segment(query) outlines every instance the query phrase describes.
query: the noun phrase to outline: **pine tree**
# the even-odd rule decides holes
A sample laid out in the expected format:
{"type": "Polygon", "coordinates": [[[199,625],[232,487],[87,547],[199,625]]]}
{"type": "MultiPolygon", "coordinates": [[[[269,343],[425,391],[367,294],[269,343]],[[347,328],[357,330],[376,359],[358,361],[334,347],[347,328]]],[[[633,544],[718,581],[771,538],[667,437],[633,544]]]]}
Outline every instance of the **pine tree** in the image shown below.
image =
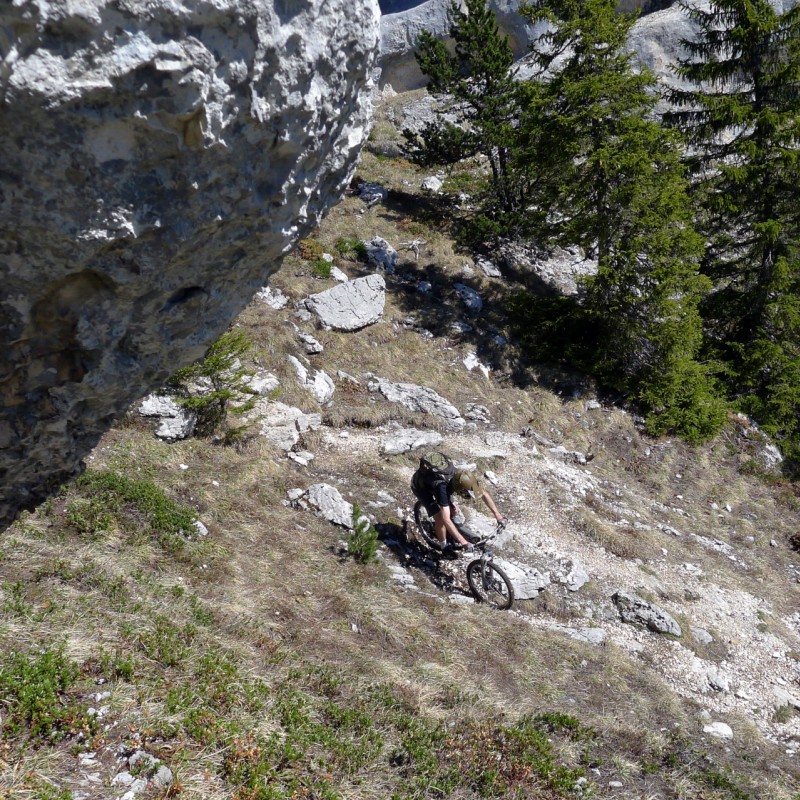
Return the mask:
{"type": "Polygon", "coordinates": [[[406,130],[407,151],[413,161],[423,164],[451,164],[478,154],[486,156],[491,172],[491,188],[501,207],[508,211],[516,205],[508,163],[510,143],[513,139],[513,121],[516,115],[518,85],[514,79],[513,56],[508,37],[501,35],[494,15],[483,0],[466,0],[463,10],[455,1],[451,7],[452,22],[450,33],[455,42],[455,53],[451,54],[446,44],[424,30],[417,41],[417,61],[424,75],[429,78],[428,92],[445,103],[446,109],[435,123],[429,123],[419,135],[406,130]],[[456,123],[447,121],[445,117],[456,118],[456,123]]]}
{"type": "Polygon", "coordinates": [[[534,58],[549,74],[539,87],[529,89],[529,102],[524,106],[513,167],[524,171],[539,194],[539,213],[530,214],[531,230],[560,245],[578,245],[598,260],[598,275],[588,282],[585,305],[599,333],[594,371],[644,404],[653,433],[675,430],[697,440],[715,433],[724,415],[705,370],[695,359],[702,339],[697,306],[709,285],[697,272],[702,243],[694,231],[678,139],[649,118],[657,100],[654,77],[646,70],[635,71],[624,45],[635,16],[616,13],[614,0],[538,0],[525,11],[532,22],[548,21],[550,28],[534,48],[534,58]]]}
{"type": "Polygon", "coordinates": [[[727,362],[731,395],[771,433],[781,439],[796,461],[800,460],[800,291],[800,169],[798,164],[800,132],[800,7],[779,15],[766,0],[713,0],[708,8],[684,6],[700,30],[697,41],[683,43],[689,57],[679,64],[678,74],[698,88],[673,92],[672,98],[679,108],[668,119],[684,131],[695,150],[690,162],[696,176],[696,194],[701,211],[700,226],[709,243],[703,267],[714,283],[714,290],[704,305],[709,353],[727,362]]]}

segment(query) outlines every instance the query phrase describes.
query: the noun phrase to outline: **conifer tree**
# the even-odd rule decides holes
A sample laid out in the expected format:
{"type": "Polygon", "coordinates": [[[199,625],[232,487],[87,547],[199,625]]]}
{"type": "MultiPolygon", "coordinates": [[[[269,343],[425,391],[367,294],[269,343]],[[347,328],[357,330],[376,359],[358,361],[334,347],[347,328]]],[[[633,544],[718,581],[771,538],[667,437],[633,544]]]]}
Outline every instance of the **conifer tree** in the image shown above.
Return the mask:
{"type": "Polygon", "coordinates": [[[446,103],[447,115],[442,114],[435,123],[429,123],[420,135],[405,130],[408,155],[419,164],[451,164],[477,154],[485,155],[491,171],[491,187],[502,208],[511,209],[515,204],[508,162],[510,144],[513,138],[513,123],[517,110],[517,84],[514,79],[513,56],[508,37],[501,35],[494,15],[483,0],[466,0],[463,9],[454,1],[451,7],[452,23],[450,33],[455,42],[455,51],[452,55],[446,44],[424,30],[417,41],[417,61],[422,71],[429,79],[428,92],[446,103]],[[455,123],[444,120],[445,115],[456,119],[455,123]]]}
{"type": "Polygon", "coordinates": [[[800,7],[779,15],[766,0],[712,0],[709,7],[684,7],[699,28],[697,41],[683,43],[689,57],[679,64],[678,74],[696,87],[672,93],[678,108],[668,119],[684,131],[695,150],[690,162],[695,172],[701,229],[709,243],[703,267],[714,283],[714,291],[704,305],[709,353],[726,361],[732,396],[771,433],[779,437],[797,464],[800,459],[800,183],[800,7]]]}
{"type": "Polygon", "coordinates": [[[528,88],[528,101],[524,106],[513,167],[525,171],[539,194],[539,214],[531,213],[532,231],[560,245],[578,245],[598,259],[598,274],[587,283],[586,306],[601,336],[597,343],[595,371],[645,405],[651,432],[675,431],[697,440],[713,435],[723,420],[723,411],[704,368],[695,360],[702,338],[697,306],[709,285],[697,272],[702,243],[692,227],[691,212],[677,138],[648,117],[656,102],[654,77],[646,70],[635,71],[624,45],[635,16],[616,13],[616,0],[538,0],[524,11],[533,22],[548,21],[550,28],[534,48],[534,58],[549,75],[538,87],[528,88]]]}

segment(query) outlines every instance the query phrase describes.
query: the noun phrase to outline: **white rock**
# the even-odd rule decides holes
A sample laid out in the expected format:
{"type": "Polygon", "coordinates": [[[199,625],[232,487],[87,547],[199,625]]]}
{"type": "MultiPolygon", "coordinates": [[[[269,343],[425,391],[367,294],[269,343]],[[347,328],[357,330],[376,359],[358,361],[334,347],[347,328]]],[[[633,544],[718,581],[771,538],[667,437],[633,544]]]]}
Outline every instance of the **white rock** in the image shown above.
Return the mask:
{"type": "Polygon", "coordinates": [[[199,520],[195,520],[194,527],[196,531],[199,536],[207,536],[209,532],[206,526],[199,520]]]}
{"type": "Polygon", "coordinates": [[[421,184],[421,189],[426,192],[433,194],[438,194],[441,192],[443,185],[443,180],[436,176],[429,176],[424,179],[421,184]]]}
{"type": "Polygon", "coordinates": [[[430,448],[438,446],[443,440],[442,435],[434,431],[424,431],[411,428],[398,431],[384,438],[381,447],[383,452],[388,455],[395,455],[423,447],[430,448]]]}
{"type": "Polygon", "coordinates": [[[345,500],[336,488],[324,483],[316,483],[307,489],[303,497],[318,515],[333,523],[349,529],[352,527],[353,508],[352,504],[345,500]]]}
{"type": "Polygon", "coordinates": [[[280,310],[286,307],[289,302],[289,298],[279,289],[274,290],[268,286],[258,291],[255,296],[258,301],[262,302],[274,310],[280,310]]]}
{"type": "Polygon", "coordinates": [[[258,373],[251,377],[246,386],[255,394],[261,396],[266,395],[278,388],[281,385],[278,379],[273,373],[258,373]]]}
{"type": "Polygon", "coordinates": [[[138,413],[145,417],[156,417],[160,418],[159,424],[155,431],[156,436],[166,441],[175,441],[185,439],[192,435],[197,421],[196,414],[178,403],[173,398],[152,394],[145,398],[139,406],[138,413]]]}
{"type": "Polygon", "coordinates": [[[550,584],[548,573],[542,573],[530,565],[524,565],[501,558],[496,556],[494,560],[507,575],[512,584],[516,600],[522,600],[534,598],[550,584]]]}
{"type": "Polygon", "coordinates": [[[469,372],[476,368],[487,378],[489,377],[490,367],[482,363],[474,352],[470,352],[463,360],[463,364],[469,372]]]}
{"type": "Polygon", "coordinates": [[[33,506],[65,481],[123,410],[155,388],[164,376],[202,356],[301,238],[308,235],[347,188],[371,126],[371,85],[380,31],[376,0],[283,0],[187,2],[176,0],[64,0],[41,2],[2,2],[2,88],[4,124],[0,139],[4,187],[25,187],[0,204],[0,231],[15,244],[0,260],[0,324],[4,376],[15,375],[14,390],[6,381],[0,455],[4,480],[0,520],[11,520],[17,508],[33,506]]]}
{"type": "Polygon", "coordinates": [[[733,731],[728,724],[721,722],[714,722],[703,727],[703,732],[715,737],[725,739],[733,739],[733,731]]]}
{"type": "Polygon", "coordinates": [[[476,264],[487,277],[497,278],[501,278],[502,274],[499,268],[491,262],[485,259],[478,257],[476,260],[476,264]]]}
{"type": "Polygon", "coordinates": [[[321,293],[313,295],[305,300],[306,307],[318,316],[323,325],[340,331],[355,331],[379,321],[382,316],[385,304],[385,282],[382,276],[375,274],[343,283],[321,293]]]}
{"type": "Polygon", "coordinates": [[[288,356],[287,359],[294,367],[297,374],[299,383],[313,395],[319,404],[324,404],[332,398],[335,390],[335,385],[333,381],[323,370],[315,370],[313,377],[310,377],[307,369],[298,359],[293,356],[288,356]]]}
{"type": "Polygon", "coordinates": [[[331,269],[331,278],[339,282],[344,283],[348,282],[349,278],[339,267],[333,266],[331,269]]]}
{"type": "Polygon", "coordinates": [[[450,430],[460,430],[464,428],[465,422],[458,409],[430,388],[406,383],[393,383],[381,378],[374,378],[369,385],[369,390],[373,392],[379,392],[390,402],[396,402],[413,411],[432,415],[441,418],[450,430]]]}
{"type": "Polygon", "coordinates": [[[297,336],[303,345],[306,354],[313,355],[318,354],[324,351],[323,345],[312,335],[301,331],[297,336]]]}

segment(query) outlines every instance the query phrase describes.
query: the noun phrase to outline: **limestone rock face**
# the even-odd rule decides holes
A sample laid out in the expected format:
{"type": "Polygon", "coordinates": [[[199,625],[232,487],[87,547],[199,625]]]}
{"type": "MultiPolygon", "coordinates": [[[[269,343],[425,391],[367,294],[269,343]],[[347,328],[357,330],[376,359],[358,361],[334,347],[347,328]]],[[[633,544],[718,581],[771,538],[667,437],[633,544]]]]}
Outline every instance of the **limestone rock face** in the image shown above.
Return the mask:
{"type": "Polygon", "coordinates": [[[345,190],[369,129],[368,81],[377,55],[379,20],[376,0],[220,0],[180,3],[169,0],[72,0],[68,3],[3,3],[0,8],[0,334],[3,356],[0,362],[0,526],[39,501],[79,469],[80,460],[116,416],[178,368],[198,358],[279,265],[282,258],[345,190]]]}

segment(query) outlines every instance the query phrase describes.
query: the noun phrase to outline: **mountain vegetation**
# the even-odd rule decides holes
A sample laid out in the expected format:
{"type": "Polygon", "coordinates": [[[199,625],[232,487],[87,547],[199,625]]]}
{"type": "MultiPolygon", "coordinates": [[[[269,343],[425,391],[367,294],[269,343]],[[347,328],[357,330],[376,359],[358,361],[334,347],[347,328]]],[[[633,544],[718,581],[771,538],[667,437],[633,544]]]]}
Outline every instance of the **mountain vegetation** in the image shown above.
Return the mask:
{"type": "Polygon", "coordinates": [[[543,246],[577,246],[599,263],[597,275],[585,279],[581,300],[567,303],[520,296],[513,305],[522,327],[541,331],[526,336],[532,357],[584,370],[641,408],[652,433],[674,432],[696,442],[718,433],[728,408],[748,412],[785,446],[792,475],[800,466],[800,283],[798,279],[798,135],[800,131],[800,30],[796,8],[779,15],[767,2],[720,0],[703,9],[686,9],[699,26],[700,39],[685,43],[689,54],[677,72],[697,89],[669,92],[676,110],[658,121],[654,107],[666,93],[649,71],[635,64],[624,43],[636,15],[617,13],[613,0],[536,0],[522,10],[532,23],[548,23],[528,59],[537,68],[532,78],[517,81],[508,45],[482,0],[469,0],[463,12],[454,8],[452,34],[457,43],[455,55],[423,33],[418,63],[430,80],[430,91],[444,100],[441,122],[430,124],[408,153],[419,163],[451,163],[483,152],[492,166],[479,211],[471,223],[473,235],[487,243],[506,237],[529,240],[543,246]],[[461,112],[457,125],[443,119],[454,109],[461,112]],[[459,144],[441,149],[444,140],[459,144]]]}

